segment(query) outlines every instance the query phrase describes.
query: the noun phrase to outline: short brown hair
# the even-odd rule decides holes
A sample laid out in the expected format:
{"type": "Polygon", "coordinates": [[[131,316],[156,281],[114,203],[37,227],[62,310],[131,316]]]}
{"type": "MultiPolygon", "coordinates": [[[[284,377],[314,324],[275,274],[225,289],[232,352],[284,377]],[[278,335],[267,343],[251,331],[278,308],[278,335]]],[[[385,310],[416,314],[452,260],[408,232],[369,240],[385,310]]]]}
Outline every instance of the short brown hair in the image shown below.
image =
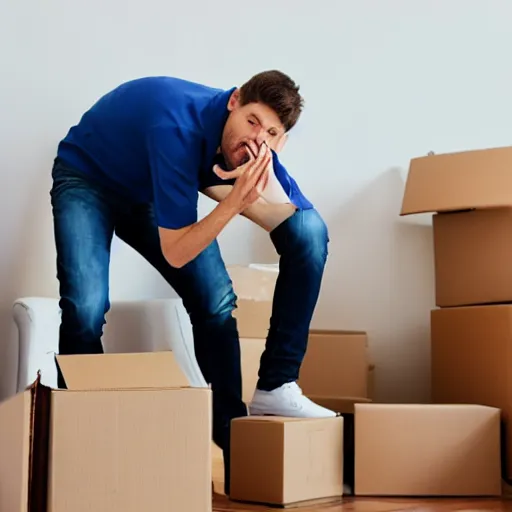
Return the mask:
{"type": "Polygon", "coordinates": [[[254,76],[240,88],[240,101],[242,105],[253,103],[263,103],[275,111],[284,127],[287,132],[296,124],[302,111],[304,101],[299,92],[299,86],[287,75],[277,70],[271,70],[259,73],[254,76]]]}

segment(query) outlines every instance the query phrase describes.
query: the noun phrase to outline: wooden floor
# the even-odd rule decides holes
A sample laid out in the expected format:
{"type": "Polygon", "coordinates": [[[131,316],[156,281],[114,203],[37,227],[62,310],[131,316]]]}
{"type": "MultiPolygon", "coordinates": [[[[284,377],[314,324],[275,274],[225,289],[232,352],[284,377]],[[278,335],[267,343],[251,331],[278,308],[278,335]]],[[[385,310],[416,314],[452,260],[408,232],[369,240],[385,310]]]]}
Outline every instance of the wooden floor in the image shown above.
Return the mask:
{"type": "MultiPolygon", "coordinates": [[[[461,512],[500,511],[512,512],[512,499],[505,498],[501,499],[420,499],[415,500],[407,499],[375,499],[346,497],[341,503],[311,507],[302,507],[287,509],[292,511],[301,512],[400,512],[404,511],[429,512],[433,511],[448,512],[457,511],[461,512]]],[[[213,512],[246,512],[271,511],[275,512],[281,509],[249,505],[232,502],[223,494],[223,462],[216,453],[213,460],[214,497],[213,504],[213,512]]]]}

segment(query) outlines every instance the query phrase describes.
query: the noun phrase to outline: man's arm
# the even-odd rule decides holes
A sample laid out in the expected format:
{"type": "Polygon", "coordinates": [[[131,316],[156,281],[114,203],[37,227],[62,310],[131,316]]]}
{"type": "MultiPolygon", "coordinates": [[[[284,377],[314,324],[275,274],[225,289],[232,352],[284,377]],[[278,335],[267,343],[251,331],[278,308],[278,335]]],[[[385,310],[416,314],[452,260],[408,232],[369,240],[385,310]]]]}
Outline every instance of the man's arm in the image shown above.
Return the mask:
{"type": "MultiPolygon", "coordinates": [[[[292,203],[282,204],[271,204],[261,200],[253,203],[239,213],[270,233],[271,231],[295,213],[296,208],[292,203]]],[[[226,185],[225,184],[208,187],[201,192],[208,197],[220,203],[226,198],[232,189],[232,185],[226,185]]]]}
{"type": "Polygon", "coordinates": [[[214,241],[229,222],[234,217],[239,213],[236,207],[229,204],[229,202],[223,201],[217,205],[214,210],[200,221],[180,229],[171,229],[159,227],[159,233],[161,246],[164,256],[170,265],[176,268],[180,268],[192,260],[214,241]]]}
{"type": "Polygon", "coordinates": [[[242,173],[234,184],[212,212],[199,222],[195,222],[181,228],[173,229],[159,226],[160,241],[163,254],[171,266],[178,268],[182,267],[192,260],[211,244],[233,217],[242,212],[258,199],[262,183],[266,182],[268,174],[268,165],[271,159],[271,155],[268,148],[262,146],[257,158],[252,158],[238,169],[242,173]]]}

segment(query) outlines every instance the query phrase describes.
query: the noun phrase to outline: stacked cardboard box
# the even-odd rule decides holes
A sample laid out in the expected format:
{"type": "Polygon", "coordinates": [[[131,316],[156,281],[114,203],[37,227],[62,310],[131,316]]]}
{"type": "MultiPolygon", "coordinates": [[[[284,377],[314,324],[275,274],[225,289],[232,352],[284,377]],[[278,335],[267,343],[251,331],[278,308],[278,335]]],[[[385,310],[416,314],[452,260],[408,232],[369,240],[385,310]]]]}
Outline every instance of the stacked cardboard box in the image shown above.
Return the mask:
{"type": "Polygon", "coordinates": [[[470,403],[487,405],[501,409],[506,434],[503,438],[505,478],[512,479],[512,379],[512,242],[512,147],[498,148],[427,156],[411,160],[402,207],[401,215],[433,212],[436,308],[431,313],[432,400],[436,403],[470,403]]]}
{"type": "MultiPolygon", "coordinates": [[[[300,384],[307,395],[319,399],[354,397],[374,398],[375,365],[370,361],[366,332],[335,330],[328,331],[312,329],[310,333],[307,353],[302,367],[300,384]]],[[[254,265],[248,266],[230,266],[228,269],[237,298],[237,308],[234,313],[237,322],[240,338],[243,381],[243,399],[247,402],[251,400],[258,378],[258,372],[261,356],[264,350],[269,327],[273,298],[278,272],[275,266],[254,265]]]]}
{"type": "MultiPolygon", "coordinates": [[[[493,496],[501,494],[500,461],[500,409],[478,405],[381,404],[372,402],[373,396],[374,367],[370,361],[366,332],[352,331],[325,331],[311,330],[299,382],[306,395],[317,402],[342,414],[337,420],[292,420],[285,418],[246,418],[235,420],[232,427],[231,491],[233,499],[286,506],[300,502],[339,497],[346,492],[341,482],[348,484],[358,496],[390,496],[493,496]]],[[[260,357],[268,329],[273,288],[270,283],[263,294],[262,276],[256,272],[238,269],[239,275],[251,275],[243,294],[244,320],[238,322],[241,333],[256,335],[241,339],[243,377],[249,388],[244,387],[244,396],[250,400],[256,383],[260,357]],[[256,311],[262,312],[263,302],[267,302],[265,315],[251,315],[251,302],[256,296],[261,300],[256,311]],[[259,327],[254,330],[254,319],[258,319],[259,327]]],[[[235,291],[242,289],[234,278],[235,291]]]]}
{"type": "MultiPolygon", "coordinates": [[[[260,418],[250,417],[233,421],[231,498],[240,500],[278,505],[339,499],[343,493],[343,481],[353,482],[354,453],[353,442],[353,421],[354,403],[369,401],[373,392],[374,366],[370,363],[366,333],[353,331],[330,331],[310,330],[308,349],[302,368],[299,383],[305,394],[318,403],[344,413],[339,418],[316,420],[281,418],[260,418]]],[[[276,267],[254,266],[233,266],[228,268],[238,300],[236,314],[240,336],[243,385],[243,398],[247,403],[251,400],[257,381],[261,355],[264,350],[270,320],[274,290],[278,273],[276,267]]]]}
{"type": "MultiPolygon", "coordinates": [[[[0,510],[50,510],[57,512],[167,510],[171,511],[212,512],[211,390],[190,388],[171,351],[158,353],[61,356],[57,358],[68,390],[51,390],[37,380],[31,388],[0,405],[0,510]]],[[[495,495],[500,493],[499,440],[499,408],[469,405],[396,405],[371,403],[369,384],[372,375],[365,332],[312,331],[300,381],[306,395],[342,413],[341,417],[324,419],[262,418],[246,417],[232,422],[231,498],[283,506],[306,501],[339,500],[344,492],[343,482],[355,478],[356,495],[495,495]]],[[[242,347],[258,342],[262,352],[269,318],[256,329],[250,306],[240,332],[255,335],[242,339],[242,347]]],[[[255,381],[260,357],[242,350],[244,376],[255,381]]],[[[260,300],[255,309],[264,307],[265,300],[260,300]]]]}

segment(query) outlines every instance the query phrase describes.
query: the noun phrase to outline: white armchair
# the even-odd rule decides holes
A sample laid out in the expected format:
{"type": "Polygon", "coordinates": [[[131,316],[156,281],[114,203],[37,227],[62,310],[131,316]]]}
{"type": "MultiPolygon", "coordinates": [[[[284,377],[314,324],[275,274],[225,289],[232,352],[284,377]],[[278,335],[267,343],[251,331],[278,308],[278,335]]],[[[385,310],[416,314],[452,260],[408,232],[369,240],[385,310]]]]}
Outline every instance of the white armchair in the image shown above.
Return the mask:
{"type": "MultiPolygon", "coordinates": [[[[175,354],[177,360],[192,386],[206,386],[205,380],[197,364],[194,351],[192,329],[189,317],[180,299],[161,299],[163,300],[114,301],[107,316],[107,322],[102,340],[105,352],[149,352],[171,349],[175,354]]],[[[15,300],[13,307],[13,318],[18,331],[18,351],[17,392],[22,391],[36,379],[37,371],[41,370],[41,381],[52,388],[57,386],[57,372],[53,356],[58,352],[58,342],[61,311],[57,299],[34,297],[15,300]]]]}

